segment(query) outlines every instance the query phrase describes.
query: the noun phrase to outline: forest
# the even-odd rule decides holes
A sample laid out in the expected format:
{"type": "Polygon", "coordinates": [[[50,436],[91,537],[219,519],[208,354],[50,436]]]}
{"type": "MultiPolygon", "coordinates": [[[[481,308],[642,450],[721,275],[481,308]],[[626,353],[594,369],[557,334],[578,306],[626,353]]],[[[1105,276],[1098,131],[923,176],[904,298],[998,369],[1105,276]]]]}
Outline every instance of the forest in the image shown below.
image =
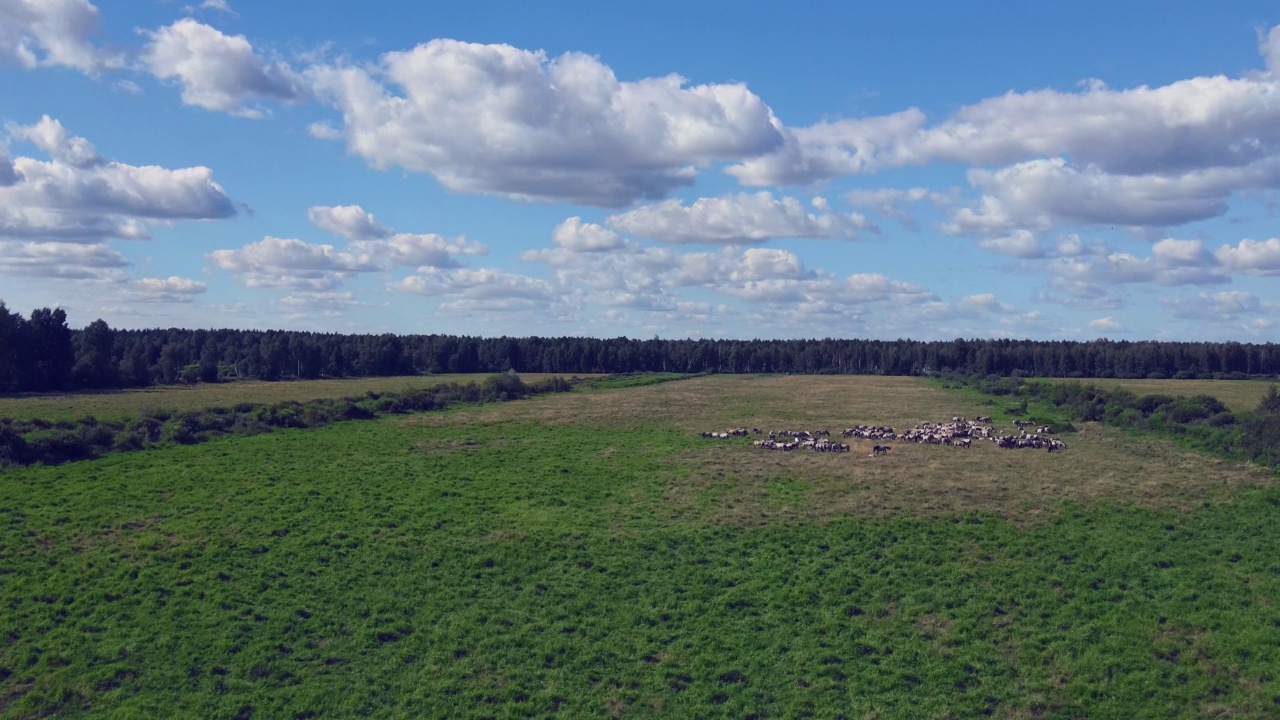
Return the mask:
{"type": "Polygon", "coordinates": [[[100,319],[79,330],[70,328],[63,309],[38,308],[25,317],[0,302],[0,393],[139,387],[162,384],[230,381],[238,379],[277,380],[453,373],[517,372],[570,374],[652,372],[925,375],[949,374],[1087,378],[1252,378],[1280,376],[1280,344],[1095,340],[1082,342],[999,339],[960,339],[941,341],[846,339],[656,339],[564,337],[477,337],[434,334],[346,334],[226,329],[114,329],[100,319]]]}

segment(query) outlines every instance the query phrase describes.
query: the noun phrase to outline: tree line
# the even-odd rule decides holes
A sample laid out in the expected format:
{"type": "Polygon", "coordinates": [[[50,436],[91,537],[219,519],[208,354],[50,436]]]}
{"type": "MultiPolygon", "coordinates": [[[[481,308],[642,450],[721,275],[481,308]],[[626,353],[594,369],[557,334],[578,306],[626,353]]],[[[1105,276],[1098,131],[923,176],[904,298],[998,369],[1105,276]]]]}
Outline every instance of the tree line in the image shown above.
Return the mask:
{"type": "Polygon", "coordinates": [[[361,335],[284,331],[177,329],[118,330],[99,319],[80,330],[69,329],[62,309],[35,309],[28,318],[11,311],[0,301],[0,393],[134,387],[158,384],[215,382],[239,379],[273,380],[445,373],[535,372],[569,374],[651,372],[936,375],[945,373],[1090,378],[1227,378],[1280,376],[1280,344],[1093,340],[1084,342],[983,339],[937,341],[842,339],[771,340],[657,339],[562,337],[480,337],[445,335],[361,335]]]}

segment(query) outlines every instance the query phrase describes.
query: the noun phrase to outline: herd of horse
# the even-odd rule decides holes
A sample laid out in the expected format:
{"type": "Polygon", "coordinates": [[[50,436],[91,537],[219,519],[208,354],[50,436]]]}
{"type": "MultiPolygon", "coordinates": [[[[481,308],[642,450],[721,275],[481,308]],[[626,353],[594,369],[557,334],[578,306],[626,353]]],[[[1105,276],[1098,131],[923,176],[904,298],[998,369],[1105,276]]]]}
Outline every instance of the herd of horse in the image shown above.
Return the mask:
{"type": "MultiPolygon", "coordinates": [[[[1004,449],[1042,449],[1052,452],[1068,449],[1066,443],[1054,436],[1054,428],[1022,420],[1013,420],[1017,434],[1001,434],[990,416],[977,416],[972,419],[956,416],[949,421],[920,423],[899,433],[891,426],[859,425],[842,430],[841,437],[888,441],[911,442],[922,444],[932,444],[971,449],[974,440],[987,440],[1004,449]]],[[[829,430],[801,431],[783,429],[768,432],[766,436],[753,440],[753,445],[762,449],[786,451],[805,449],[821,452],[850,452],[851,446],[847,443],[831,441],[829,430]]],[[[765,435],[763,431],[758,428],[737,427],[724,431],[701,432],[701,437],[708,439],[723,439],[765,435]]],[[[870,456],[889,455],[891,445],[874,444],[870,456]]]]}

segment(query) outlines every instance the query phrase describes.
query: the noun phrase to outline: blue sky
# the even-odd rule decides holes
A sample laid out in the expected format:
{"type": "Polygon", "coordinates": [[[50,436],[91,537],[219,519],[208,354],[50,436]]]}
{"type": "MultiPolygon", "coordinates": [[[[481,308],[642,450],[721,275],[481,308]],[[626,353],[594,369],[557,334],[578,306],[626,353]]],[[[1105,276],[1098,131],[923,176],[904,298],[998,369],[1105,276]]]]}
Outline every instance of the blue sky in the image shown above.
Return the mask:
{"type": "Polygon", "coordinates": [[[117,327],[245,327],[357,332],[696,337],[982,337],[1280,341],[1280,234],[1275,217],[1280,175],[1280,8],[1265,2],[1201,3],[787,3],[404,3],[0,0],[0,298],[16,310],[62,305],[76,327],[100,317],[117,327]]]}

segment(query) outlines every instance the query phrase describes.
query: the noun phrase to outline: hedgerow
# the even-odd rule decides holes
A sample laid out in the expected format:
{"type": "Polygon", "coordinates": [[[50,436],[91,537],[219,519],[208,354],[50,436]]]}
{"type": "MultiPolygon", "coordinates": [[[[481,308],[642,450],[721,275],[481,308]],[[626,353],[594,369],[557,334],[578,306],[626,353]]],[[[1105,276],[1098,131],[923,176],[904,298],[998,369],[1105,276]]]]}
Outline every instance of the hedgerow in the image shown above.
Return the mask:
{"type": "Polygon", "coordinates": [[[0,419],[0,467],[41,463],[48,465],[94,458],[113,452],[127,452],[168,445],[191,445],[224,435],[257,435],[279,428],[314,428],[345,420],[367,420],[383,415],[442,410],[453,405],[511,401],[539,394],[572,390],[573,383],[559,376],[527,384],[512,373],[491,376],[482,383],[449,383],[403,392],[368,392],[364,397],[328,398],[302,402],[288,401],[272,404],[241,403],[229,408],[214,408],[178,413],[156,412],[131,421],[101,422],[92,416],[73,421],[60,421],[0,419]]]}

